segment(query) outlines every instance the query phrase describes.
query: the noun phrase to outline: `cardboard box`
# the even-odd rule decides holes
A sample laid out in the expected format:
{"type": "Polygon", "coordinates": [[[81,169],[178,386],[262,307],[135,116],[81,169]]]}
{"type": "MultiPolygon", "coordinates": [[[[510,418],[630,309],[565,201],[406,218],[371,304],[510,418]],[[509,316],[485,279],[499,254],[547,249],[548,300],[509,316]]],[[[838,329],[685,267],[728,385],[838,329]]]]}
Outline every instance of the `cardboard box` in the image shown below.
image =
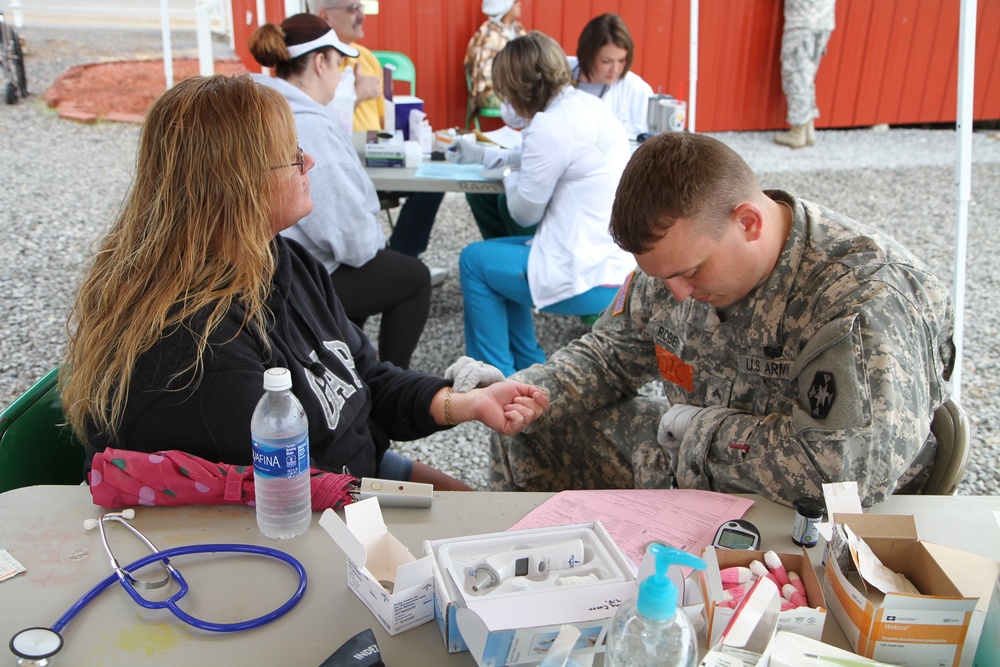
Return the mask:
{"type": "Polygon", "coordinates": [[[912,516],[834,514],[834,535],[826,548],[824,591],[831,610],[840,623],[851,645],[860,656],[899,665],[972,666],[1000,570],[1000,564],[990,559],[919,540],[912,516]],[[921,594],[882,592],[862,579],[857,570],[855,558],[842,526],[846,526],[865,543],[887,569],[904,575],[921,594]]]}
{"type": "MultiPolygon", "coordinates": [[[[706,606],[707,628],[707,647],[715,646],[734,614],[735,609],[716,606],[724,600],[720,570],[728,567],[747,566],[754,560],[764,562],[765,551],[720,549],[708,546],[701,555],[706,564],[706,569],[698,574],[706,606]]],[[[786,570],[797,572],[803,582],[810,607],[788,610],[779,614],[777,629],[802,635],[820,641],[827,614],[823,590],[807,552],[803,548],[800,554],[777,554],[786,570]]]]}
{"type": "Polygon", "coordinates": [[[405,140],[411,139],[410,134],[410,111],[414,109],[424,111],[424,101],[418,97],[407,95],[395,95],[393,99],[394,111],[395,128],[402,131],[405,140]]]}
{"type": "Polygon", "coordinates": [[[600,523],[593,523],[505,532],[461,538],[425,542],[424,552],[434,558],[435,617],[449,653],[469,650],[480,667],[539,663],[546,657],[546,650],[564,625],[572,625],[582,632],[573,650],[574,657],[603,652],[611,618],[622,602],[638,595],[634,568],[600,523]],[[512,593],[491,597],[487,595],[470,601],[442,558],[442,550],[471,540],[516,539],[525,545],[550,543],[579,534],[581,530],[591,531],[620,576],[619,580],[512,593]]]}
{"type": "Polygon", "coordinates": [[[349,587],[368,607],[391,636],[433,620],[434,608],[431,559],[427,557],[416,559],[399,540],[389,533],[383,520],[377,498],[369,498],[344,507],[346,523],[331,508],[324,511],[319,523],[347,555],[347,579],[349,587]],[[392,582],[391,591],[379,582],[392,582]]]}

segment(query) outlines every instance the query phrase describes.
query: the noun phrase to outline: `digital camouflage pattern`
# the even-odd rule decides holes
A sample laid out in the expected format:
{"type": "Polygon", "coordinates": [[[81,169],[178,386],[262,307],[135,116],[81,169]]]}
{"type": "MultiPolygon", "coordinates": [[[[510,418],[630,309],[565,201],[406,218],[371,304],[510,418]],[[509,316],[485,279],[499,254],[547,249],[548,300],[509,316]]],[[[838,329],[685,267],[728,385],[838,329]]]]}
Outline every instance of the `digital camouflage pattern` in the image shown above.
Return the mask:
{"type": "Polygon", "coordinates": [[[551,409],[519,437],[493,437],[491,487],[500,490],[558,491],[568,488],[668,488],[672,482],[664,453],[655,440],[659,419],[671,402],[706,407],[689,424],[676,463],[677,487],[755,493],[788,505],[800,496],[821,496],[821,483],[856,480],[866,507],[897,491],[920,490],[929,476],[937,445],[929,429],[934,410],[947,399],[955,351],[952,339],[954,320],[949,291],[905,249],[882,233],[824,208],[776,190],[766,194],[791,208],[795,220],[778,263],[769,277],[721,320],[715,307],[690,299],[677,303],[663,282],[637,271],[589,333],[552,355],[548,362],[517,373],[512,378],[539,386],[550,394],[551,409]],[[639,388],[656,378],[662,380],[666,399],[636,397],[639,388]]]}
{"type": "Polygon", "coordinates": [[[819,116],[815,95],[815,80],[819,65],[835,25],[835,0],[784,0],[784,25],[780,56],[781,64],[782,87],[787,103],[786,121],[793,127],[804,125],[819,116]]]}
{"type": "MultiPolygon", "coordinates": [[[[508,28],[491,19],[484,22],[470,40],[464,62],[465,70],[471,76],[471,90],[476,108],[500,108],[501,101],[494,93],[492,79],[492,66],[494,58],[512,38],[508,35],[508,28]]],[[[517,37],[524,36],[527,32],[521,23],[515,22],[510,25],[510,31],[517,37]]]]}

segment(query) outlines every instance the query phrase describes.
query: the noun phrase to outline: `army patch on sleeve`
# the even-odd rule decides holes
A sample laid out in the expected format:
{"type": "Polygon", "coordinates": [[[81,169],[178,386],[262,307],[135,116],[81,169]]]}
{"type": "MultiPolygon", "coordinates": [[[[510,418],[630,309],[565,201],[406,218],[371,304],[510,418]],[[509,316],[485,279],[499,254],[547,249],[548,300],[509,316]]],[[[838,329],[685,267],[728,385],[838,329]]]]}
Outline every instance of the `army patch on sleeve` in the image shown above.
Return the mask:
{"type": "Polygon", "coordinates": [[[809,399],[810,413],[815,419],[825,419],[830,412],[836,397],[836,386],[833,374],[826,371],[817,371],[815,374],[807,394],[809,399]]]}
{"type": "Polygon", "coordinates": [[[614,301],[614,307],[612,312],[612,316],[616,316],[622,314],[625,309],[626,300],[630,290],[635,273],[635,270],[628,275],[625,282],[621,285],[614,301]]]}

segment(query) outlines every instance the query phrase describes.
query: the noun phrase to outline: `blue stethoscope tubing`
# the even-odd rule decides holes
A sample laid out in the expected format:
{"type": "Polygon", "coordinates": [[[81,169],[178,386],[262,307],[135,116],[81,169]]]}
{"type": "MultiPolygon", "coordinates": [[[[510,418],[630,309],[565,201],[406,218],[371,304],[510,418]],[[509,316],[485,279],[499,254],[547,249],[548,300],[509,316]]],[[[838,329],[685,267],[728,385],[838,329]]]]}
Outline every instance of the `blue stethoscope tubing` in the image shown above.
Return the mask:
{"type": "Polygon", "coordinates": [[[237,632],[262,626],[282,616],[298,603],[306,590],[307,574],[301,563],[291,555],[273,548],[246,544],[203,544],[182,546],[154,552],[133,562],[123,569],[129,573],[161,560],[180,587],[178,591],[163,601],[148,600],[138,593],[135,588],[120,571],[113,572],[84,595],[63,614],[50,629],[58,633],[88,604],[118,580],[137,604],[148,609],[168,609],[180,620],[198,629],[214,632],[237,632]],[[257,618],[231,623],[217,623],[194,617],[180,608],[177,603],[188,591],[188,584],[181,574],[169,562],[169,558],[202,553],[245,553],[281,560],[293,568],[299,576],[298,588],[288,601],[276,609],[257,618]]]}

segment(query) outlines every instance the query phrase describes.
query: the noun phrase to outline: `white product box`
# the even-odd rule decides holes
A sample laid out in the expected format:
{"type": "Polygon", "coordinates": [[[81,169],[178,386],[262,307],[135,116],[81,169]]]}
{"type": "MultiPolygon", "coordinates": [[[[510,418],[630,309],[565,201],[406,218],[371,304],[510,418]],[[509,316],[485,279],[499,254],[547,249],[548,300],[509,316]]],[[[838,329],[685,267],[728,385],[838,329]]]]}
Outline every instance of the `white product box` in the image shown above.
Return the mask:
{"type": "Polygon", "coordinates": [[[345,506],[346,523],[331,509],[327,509],[321,517],[319,523],[347,555],[347,579],[350,588],[368,607],[391,636],[433,620],[434,614],[434,602],[431,559],[427,557],[417,559],[386,528],[377,499],[373,497],[345,506]],[[384,586],[382,582],[391,583],[391,587],[384,586]]]}
{"type": "Polygon", "coordinates": [[[401,168],[405,167],[405,145],[401,142],[394,142],[390,143],[366,143],[364,146],[365,167],[394,167],[401,168]]]}
{"type": "Polygon", "coordinates": [[[435,616],[449,652],[470,651],[479,666],[488,667],[540,663],[563,625],[572,625],[582,632],[573,650],[574,657],[604,652],[606,635],[612,615],[622,603],[638,594],[634,568],[600,523],[594,523],[503,532],[461,538],[424,542],[424,552],[434,560],[435,616]],[[585,558],[570,568],[561,569],[551,566],[544,575],[531,574],[505,577],[486,592],[473,590],[476,570],[486,557],[529,549],[544,549],[569,544],[578,539],[584,546],[585,558]]]}

